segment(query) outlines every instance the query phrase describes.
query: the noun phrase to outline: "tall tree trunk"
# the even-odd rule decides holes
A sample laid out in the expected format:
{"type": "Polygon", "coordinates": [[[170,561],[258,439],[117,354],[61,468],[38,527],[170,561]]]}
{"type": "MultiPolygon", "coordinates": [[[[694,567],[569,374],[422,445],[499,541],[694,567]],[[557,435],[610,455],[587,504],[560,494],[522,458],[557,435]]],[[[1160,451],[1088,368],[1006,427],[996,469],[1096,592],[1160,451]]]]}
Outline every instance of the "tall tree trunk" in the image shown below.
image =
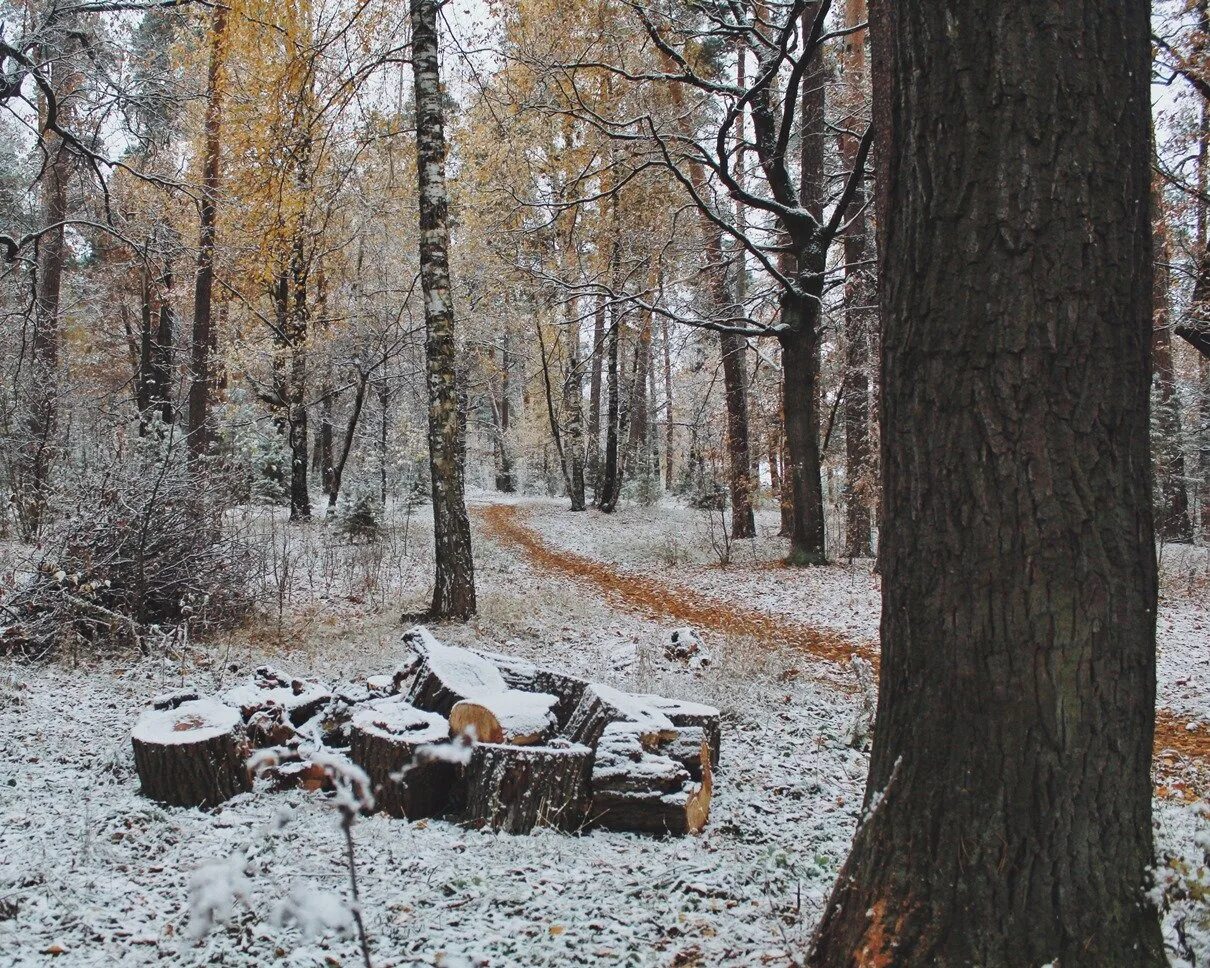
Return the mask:
{"type": "Polygon", "coordinates": [[[1147,4],[1031,0],[1012,4],[878,0],[875,15],[895,17],[886,36],[892,122],[882,175],[888,180],[886,272],[882,281],[883,371],[882,669],[865,815],[810,952],[812,966],[1166,965],[1155,908],[1145,892],[1152,847],[1150,763],[1154,712],[1156,572],[1148,443],[1152,263],[1149,209],[1149,29],[1147,4]]]}
{"type": "Polygon", "coordinates": [[[287,415],[288,442],[291,456],[290,497],[290,521],[308,520],[311,515],[308,474],[308,411],[306,398],[308,383],[308,338],[310,309],[308,302],[308,262],[304,249],[303,226],[299,225],[292,250],[290,274],[292,282],[292,305],[288,322],[290,365],[288,384],[287,415]]]}
{"type": "Polygon", "coordinates": [[[496,489],[503,493],[513,493],[515,488],[512,469],[512,458],[510,450],[510,405],[511,391],[510,382],[511,360],[509,344],[509,332],[505,328],[501,338],[501,363],[500,399],[497,409],[497,433],[496,448],[497,456],[496,489]]]}
{"type": "MultiPolygon", "coordinates": [[[[639,327],[635,344],[634,361],[630,382],[629,411],[630,417],[624,466],[642,490],[653,486],[650,458],[650,411],[648,389],[651,366],[652,316],[650,311],[643,309],[639,315],[639,327]]],[[[653,266],[652,277],[656,273],[653,266]]]]}
{"type": "Polygon", "coordinates": [[[214,8],[207,82],[207,98],[204,119],[203,165],[199,220],[199,242],[195,283],[190,362],[191,381],[188,393],[188,450],[191,462],[208,453],[212,444],[212,429],[210,425],[210,405],[213,386],[210,357],[213,344],[212,305],[218,198],[221,182],[222,70],[224,63],[228,8],[221,5],[214,8]]]}
{"type": "Polygon", "coordinates": [[[150,380],[151,404],[158,412],[159,418],[165,426],[173,424],[174,410],[172,402],[172,373],[175,346],[174,317],[171,299],[173,284],[173,274],[171,266],[171,253],[164,251],[165,267],[158,286],[158,320],[156,326],[154,342],[151,348],[151,371],[150,380]]]}
{"type": "Polygon", "coordinates": [[[605,297],[599,296],[594,316],[593,339],[591,350],[590,393],[587,426],[587,467],[588,477],[594,493],[594,502],[600,504],[600,490],[601,457],[600,446],[602,383],[602,362],[605,351],[606,313],[605,297]]]}
{"type": "MultiPolygon", "coordinates": [[[[852,220],[843,240],[846,267],[844,332],[845,362],[842,409],[846,442],[845,507],[845,554],[849,557],[872,557],[871,530],[871,507],[868,495],[871,485],[869,382],[871,333],[877,326],[873,232],[866,208],[868,197],[864,186],[860,187],[851,204],[852,220]]],[[[852,110],[843,127],[852,132],[861,129],[860,113],[867,87],[865,48],[866,31],[859,30],[845,38],[842,53],[846,89],[844,95],[852,110]]],[[[850,29],[867,22],[866,0],[845,0],[845,22],[850,29]]],[[[855,135],[842,135],[839,140],[846,170],[854,169],[859,144],[855,135]]]]}
{"type": "Polygon", "coordinates": [[[572,511],[584,511],[586,506],[584,455],[584,429],[582,371],[582,362],[580,357],[581,325],[578,313],[579,301],[573,299],[569,305],[568,352],[563,390],[563,408],[567,414],[567,427],[564,458],[566,463],[569,495],[572,511]]]}
{"type": "MultiPolygon", "coordinates": [[[[68,214],[68,185],[72,168],[72,157],[66,142],[56,133],[44,127],[41,136],[48,160],[42,179],[41,215],[44,226],[56,226],[40,238],[37,251],[32,360],[28,383],[27,422],[18,489],[18,505],[24,536],[31,540],[41,530],[48,503],[49,471],[55,449],[59,404],[59,360],[61,337],[60,309],[62,282],[66,259],[66,246],[63,222],[68,214]]],[[[73,78],[67,57],[52,63],[50,70],[60,106],[58,121],[62,127],[68,119],[65,96],[69,91],[73,78]],[[65,72],[66,78],[54,77],[61,71],[65,72]]]]}
{"type": "Polygon", "coordinates": [[[819,299],[786,293],[782,300],[782,318],[788,327],[779,337],[782,353],[783,379],[783,415],[785,427],[786,459],[783,468],[782,489],[789,498],[790,518],[790,546],[789,563],[799,565],[817,565],[825,563],[825,525],[822,490],[818,393],[819,341],[819,299]]]}
{"type": "Polygon", "coordinates": [[[675,484],[674,471],[674,444],[675,416],[672,373],[671,334],[671,320],[665,316],[662,322],[662,336],[665,428],[664,454],[665,468],[665,490],[672,493],[675,484]]]}
{"type": "Polygon", "coordinates": [[[621,473],[619,447],[620,425],[620,382],[619,367],[620,333],[622,322],[618,305],[615,301],[611,306],[610,314],[611,318],[607,338],[607,359],[606,390],[607,400],[605,453],[600,488],[597,498],[599,509],[605,513],[612,513],[617,508],[621,487],[621,473]]]}
{"type": "Polygon", "coordinates": [[[439,0],[410,0],[413,47],[420,224],[420,261],[426,324],[426,368],[429,396],[429,440],[436,569],[431,613],[434,618],[467,618],[476,612],[476,604],[470,524],[465,505],[459,391],[456,367],[457,349],[448,260],[448,197],[445,179],[446,152],[436,24],[439,0]]]}
{"type": "Polygon", "coordinates": [[[1192,536],[1179,399],[1177,394],[1172,349],[1172,321],[1169,303],[1170,271],[1166,268],[1170,260],[1166,221],[1157,204],[1154,237],[1157,261],[1153,290],[1154,312],[1152,360],[1156,398],[1155,426],[1156,438],[1153,443],[1153,455],[1159,492],[1156,517],[1156,533],[1165,540],[1188,541],[1192,536]]]}
{"type": "Polygon", "coordinates": [[[752,504],[753,486],[748,429],[746,342],[743,336],[732,333],[720,333],[719,338],[722,359],[727,422],[726,433],[728,452],[730,494],[732,511],[731,534],[736,540],[755,536],[755,524],[752,504]]]}
{"type": "MultiPolygon", "coordinates": [[[[794,257],[799,291],[784,293],[780,309],[786,332],[781,336],[783,375],[783,409],[787,458],[783,471],[783,485],[790,492],[790,563],[804,565],[824,564],[826,557],[820,441],[819,394],[821,303],[827,255],[816,239],[797,239],[794,257]]],[[[800,184],[803,204],[818,222],[822,221],[826,178],[824,166],[826,70],[818,47],[802,79],[801,112],[802,139],[800,184]]],[[[818,2],[807,3],[803,16],[804,30],[809,30],[817,12],[818,2]]]]}

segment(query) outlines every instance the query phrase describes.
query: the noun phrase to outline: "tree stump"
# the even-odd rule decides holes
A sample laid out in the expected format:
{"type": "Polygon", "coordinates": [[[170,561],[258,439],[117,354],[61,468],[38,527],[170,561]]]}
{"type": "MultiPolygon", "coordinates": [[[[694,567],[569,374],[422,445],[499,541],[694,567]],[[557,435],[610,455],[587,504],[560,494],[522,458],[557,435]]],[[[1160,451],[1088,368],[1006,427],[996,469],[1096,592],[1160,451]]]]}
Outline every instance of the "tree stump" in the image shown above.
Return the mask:
{"type": "Polygon", "coordinates": [[[488,660],[469,650],[444,645],[437,640],[422,626],[408,632],[404,639],[419,655],[419,665],[406,700],[416,708],[448,717],[455,703],[479,695],[493,695],[505,692],[508,686],[499,670],[488,660]]]}
{"type": "Polygon", "coordinates": [[[491,828],[515,834],[529,833],[535,826],[547,826],[565,830],[575,829],[583,823],[589,795],[589,779],[594,751],[582,745],[518,746],[477,743],[472,749],[470,761],[466,768],[466,791],[465,820],[470,826],[491,828]]]}
{"type": "Polygon", "coordinates": [[[501,693],[480,695],[454,703],[450,715],[450,730],[453,735],[470,736],[475,742],[516,745],[538,745],[550,737],[556,728],[556,718],[551,710],[557,701],[556,697],[546,694],[509,690],[501,693]]]}
{"type": "Polygon", "coordinates": [[[190,807],[213,807],[250,787],[238,734],[242,720],[238,710],[211,699],[198,699],[184,702],[173,708],[149,711],[143,714],[132,731],[133,753],[143,795],[170,805],[190,807]]]}
{"type": "Polygon", "coordinates": [[[702,704],[676,699],[671,699],[655,695],[641,695],[637,697],[665,715],[677,728],[688,727],[701,728],[709,745],[711,766],[718,769],[721,743],[721,726],[720,713],[717,708],[702,704]]]}
{"type": "Polygon", "coordinates": [[[640,737],[643,747],[654,750],[660,743],[676,738],[676,730],[671,720],[642,697],[631,695],[599,683],[592,683],[587,685],[566,727],[567,738],[576,743],[595,747],[610,724],[620,722],[632,724],[634,733],[640,737]]]}
{"type": "Polygon", "coordinates": [[[555,696],[557,701],[551,709],[556,718],[557,728],[563,731],[589,683],[587,680],[555,670],[537,666],[527,661],[513,657],[475,649],[475,654],[496,666],[510,689],[524,692],[543,693],[555,696]]]}
{"type": "Polygon", "coordinates": [[[446,809],[457,779],[457,765],[448,759],[428,755],[420,748],[449,743],[450,729],[446,719],[438,714],[417,709],[398,696],[364,703],[353,714],[349,730],[350,758],[366,772],[371,782],[377,806],[391,815],[411,820],[438,815],[446,809]]]}
{"type": "Polygon", "coordinates": [[[277,704],[285,709],[293,726],[300,726],[322,709],[332,696],[327,687],[318,682],[299,679],[268,666],[260,666],[255,671],[250,681],[230,689],[221,697],[223,702],[239,709],[245,721],[249,720],[255,713],[277,704]]]}
{"type": "Polygon", "coordinates": [[[648,752],[630,724],[615,723],[605,732],[598,747],[591,780],[593,793],[589,822],[604,829],[679,836],[699,832],[708,820],[713,784],[713,773],[704,737],[697,752],[703,770],[701,782],[694,782],[685,768],[670,757],[648,752]]]}

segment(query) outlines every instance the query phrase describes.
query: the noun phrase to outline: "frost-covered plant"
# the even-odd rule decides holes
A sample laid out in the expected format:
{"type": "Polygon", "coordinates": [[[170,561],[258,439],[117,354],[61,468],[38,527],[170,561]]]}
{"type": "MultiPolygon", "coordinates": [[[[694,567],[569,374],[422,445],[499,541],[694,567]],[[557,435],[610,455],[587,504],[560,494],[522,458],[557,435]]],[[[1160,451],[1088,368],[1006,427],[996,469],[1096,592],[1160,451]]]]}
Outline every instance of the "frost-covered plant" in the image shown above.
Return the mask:
{"type": "Polygon", "coordinates": [[[179,441],[147,438],[123,459],[113,460],[74,483],[74,490],[61,506],[61,516],[48,528],[29,576],[0,601],[0,647],[46,655],[61,646],[136,644],[146,647],[149,642],[186,627],[194,631],[230,627],[244,617],[253,601],[249,585],[250,552],[223,521],[221,496],[207,474],[190,471],[179,441]]]}
{"type": "Polygon", "coordinates": [[[373,541],[382,537],[384,529],[384,509],[379,498],[370,487],[356,487],[351,489],[337,513],[337,529],[352,541],[362,540],[373,541]]]}

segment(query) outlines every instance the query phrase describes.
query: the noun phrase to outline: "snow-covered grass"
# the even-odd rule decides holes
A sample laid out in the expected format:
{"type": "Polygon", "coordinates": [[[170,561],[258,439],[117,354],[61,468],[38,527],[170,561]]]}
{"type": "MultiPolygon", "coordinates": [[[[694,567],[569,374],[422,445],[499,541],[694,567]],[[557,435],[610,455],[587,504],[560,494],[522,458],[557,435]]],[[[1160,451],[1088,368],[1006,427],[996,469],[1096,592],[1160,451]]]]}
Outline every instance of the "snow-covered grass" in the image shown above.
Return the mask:
{"type": "MultiPolygon", "coordinates": [[[[356,824],[358,879],[376,965],[787,965],[803,951],[857,823],[868,757],[844,743],[857,711],[857,697],[797,674],[804,656],[740,638],[706,636],[717,663],[697,672],[663,660],[660,647],[672,625],[628,613],[565,576],[540,572],[515,549],[475,536],[481,611],[474,623],[433,629],[446,642],[472,644],[586,673],[622,688],[710,702],[724,709],[723,752],[710,822],[702,836],[664,840],[620,833],[496,835],[437,821],[410,823],[375,814],[356,824]]],[[[348,548],[321,526],[286,529],[279,520],[260,521],[279,541],[280,598],[268,596],[262,626],[164,658],[113,657],[72,668],[60,665],[0,666],[0,966],[41,965],[58,950],[58,964],[356,965],[361,959],[347,921],[348,881],[339,814],[326,794],[254,790],[211,812],[160,807],[138,795],[129,731],[152,696],[185,684],[215,694],[264,661],[335,683],[391,670],[401,654],[399,613],[422,609],[430,592],[427,508],[410,522],[406,557],[394,518],[386,549],[348,548]],[[199,935],[209,915],[230,919],[199,935]]],[[[627,510],[615,518],[567,514],[554,502],[528,501],[528,521],[551,543],[793,618],[872,640],[877,628],[877,586],[867,564],[804,571],[775,568],[780,541],[768,536],[720,570],[690,511],[674,508],[627,510]]],[[[1157,837],[1167,939],[1188,964],[1210,958],[1205,860],[1208,848],[1205,805],[1157,798],[1157,837]]],[[[1189,677],[1187,702],[1205,711],[1205,668],[1179,661],[1189,677]]],[[[1173,655],[1199,649],[1192,620],[1172,626],[1173,655]]]]}

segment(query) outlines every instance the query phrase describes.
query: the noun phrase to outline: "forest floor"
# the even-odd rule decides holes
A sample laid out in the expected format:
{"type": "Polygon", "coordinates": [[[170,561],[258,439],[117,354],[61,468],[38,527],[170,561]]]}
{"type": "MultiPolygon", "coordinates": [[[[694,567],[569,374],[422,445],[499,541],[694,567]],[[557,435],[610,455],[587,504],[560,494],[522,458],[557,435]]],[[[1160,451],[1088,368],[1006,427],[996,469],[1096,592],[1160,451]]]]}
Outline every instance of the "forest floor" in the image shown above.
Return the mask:
{"type": "MultiPolygon", "coordinates": [[[[878,583],[868,560],[815,569],[783,569],[772,515],[761,513],[759,539],[733,544],[723,568],[718,530],[702,513],[667,504],[606,515],[568,513],[561,502],[482,495],[473,504],[480,614],[470,625],[434,627],[439,638],[521,655],[635,690],[709,702],[724,711],[723,750],[710,823],[700,837],[664,840],[620,833],[497,835],[435,821],[409,823],[376,814],[356,824],[357,874],[376,965],[790,965],[800,958],[857,825],[868,757],[845,742],[859,708],[849,654],[872,654],[880,611],[878,583]],[[662,643],[681,624],[699,628],[715,661],[699,671],[664,660],[662,643]]],[[[170,643],[154,658],[113,656],[32,666],[6,660],[0,682],[0,968],[10,965],[212,964],[357,965],[361,957],[346,927],[347,876],[337,812],[324,794],[254,790],[209,813],[160,807],[139,795],[129,744],[129,729],[152,695],[181,685],[218,691],[265,661],[336,684],[391,670],[401,655],[399,615],[424,606],[430,582],[428,509],[392,519],[386,538],[373,545],[350,545],[325,526],[287,528],[279,515],[250,514],[244,526],[266,530],[274,552],[264,578],[275,589],[257,625],[209,643],[170,643]],[[227,922],[199,936],[197,914],[205,902],[232,900],[227,922]]],[[[1204,965],[1210,958],[1210,831],[1204,737],[1210,714],[1210,567],[1200,551],[1165,549],[1159,639],[1161,728],[1156,776],[1157,890],[1173,965],[1204,965]]]]}

